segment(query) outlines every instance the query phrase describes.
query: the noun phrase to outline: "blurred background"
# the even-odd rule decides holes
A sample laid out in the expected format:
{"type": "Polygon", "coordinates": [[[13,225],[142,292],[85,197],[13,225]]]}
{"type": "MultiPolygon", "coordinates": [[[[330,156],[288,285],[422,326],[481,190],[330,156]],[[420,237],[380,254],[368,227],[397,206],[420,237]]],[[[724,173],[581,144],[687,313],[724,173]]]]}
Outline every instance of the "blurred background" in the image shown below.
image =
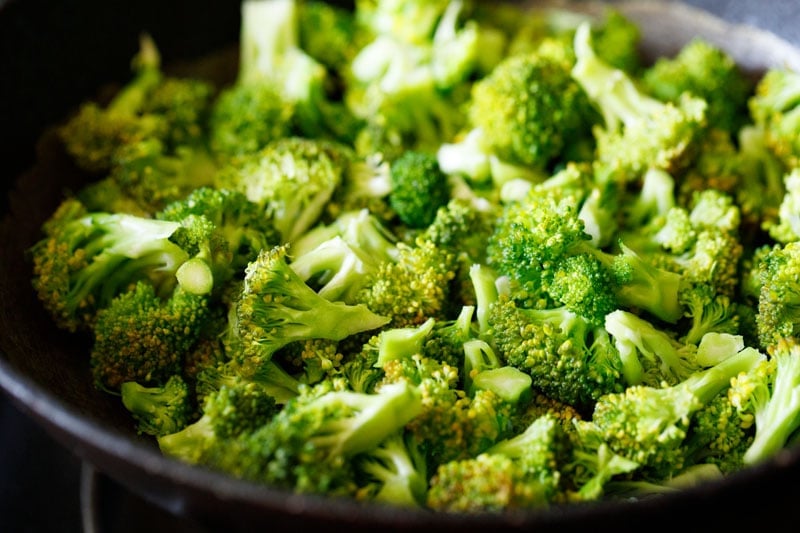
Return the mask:
{"type": "MultiPolygon", "coordinates": [[[[64,111],[95,92],[98,82],[123,78],[127,75],[127,63],[136,46],[136,33],[107,23],[118,17],[127,18],[124,28],[143,27],[146,20],[165,6],[163,2],[144,0],[137,3],[135,12],[121,12],[117,3],[92,1],[0,0],[0,119],[6,124],[22,123],[24,113],[29,129],[1,128],[0,133],[0,161],[8,162],[0,174],[5,179],[11,179],[33,161],[35,141],[41,127],[61,118],[64,111]],[[48,80],[76,69],[85,73],[65,93],[41,95],[48,80]],[[97,32],[76,35],[70,31],[77,19],[87,15],[98,21],[97,32]],[[86,53],[91,53],[93,61],[86,61],[86,53]],[[22,19],[36,24],[22,24],[22,19]]],[[[105,477],[85,467],[83,484],[81,460],[61,446],[0,393],[0,532],[84,532],[83,523],[89,524],[86,533],[139,531],[160,532],[204,531],[200,525],[188,523],[147,503],[105,477]],[[94,507],[83,506],[92,516],[82,517],[81,488],[94,488],[94,507]]],[[[731,22],[748,24],[767,29],[793,44],[800,47],[800,2],[793,0],[754,1],[750,0],[691,0],[684,3],[702,8],[731,22]]],[[[168,33],[153,36],[175,55],[164,60],[188,57],[206,50],[209,45],[232,43],[238,35],[238,3],[227,2],[210,17],[187,0],[168,4],[185,14],[185,23],[194,28],[197,38],[172,42],[168,33]]],[[[4,196],[0,201],[1,213],[7,200],[4,196]]]]}

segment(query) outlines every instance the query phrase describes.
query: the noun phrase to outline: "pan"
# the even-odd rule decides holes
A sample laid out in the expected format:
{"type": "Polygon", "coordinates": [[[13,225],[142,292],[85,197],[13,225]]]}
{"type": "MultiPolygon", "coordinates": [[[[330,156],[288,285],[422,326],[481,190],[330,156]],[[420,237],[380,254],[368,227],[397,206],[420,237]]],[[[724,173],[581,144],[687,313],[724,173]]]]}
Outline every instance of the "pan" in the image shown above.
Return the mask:
{"type": "MultiPolygon", "coordinates": [[[[62,118],[82,100],[95,96],[105,83],[127,79],[127,66],[142,31],[148,31],[159,45],[165,63],[180,69],[195,59],[237,45],[239,8],[237,2],[177,1],[102,2],[93,0],[54,3],[41,0],[0,1],[0,158],[3,162],[0,241],[0,390],[74,455],[155,505],[216,531],[279,531],[304,527],[349,531],[520,530],[551,531],[590,527],[596,530],[639,530],[643,527],[745,527],[779,524],[790,517],[795,504],[786,486],[792,486],[800,474],[800,450],[786,451],[763,464],[720,480],[646,501],[605,503],[492,516],[436,515],[287,492],[242,481],[163,457],[154,442],[137,435],[119,400],[95,389],[89,378],[87,347],[53,326],[30,288],[30,268],[24,257],[26,249],[39,238],[39,228],[66,191],[80,185],[81,175],[71,169],[46,127],[62,118]]],[[[800,17],[792,2],[739,2],[694,2],[726,16],[727,20],[683,2],[623,2],[616,5],[642,27],[644,55],[672,54],[696,34],[728,51],[753,77],[770,65],[784,64],[800,69],[800,53],[776,32],[791,36],[800,17]],[[756,20],[759,28],[741,24],[756,20]]],[[[602,4],[575,1],[569,7],[597,14],[602,4]]],[[[223,73],[231,65],[222,54],[214,66],[223,73]]]]}

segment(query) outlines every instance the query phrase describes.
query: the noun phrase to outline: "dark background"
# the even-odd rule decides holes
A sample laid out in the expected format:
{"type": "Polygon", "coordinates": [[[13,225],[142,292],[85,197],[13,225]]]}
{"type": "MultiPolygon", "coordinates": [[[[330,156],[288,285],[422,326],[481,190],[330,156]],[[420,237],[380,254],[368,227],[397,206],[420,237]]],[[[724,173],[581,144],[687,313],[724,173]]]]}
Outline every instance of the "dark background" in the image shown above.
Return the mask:
{"type": "MultiPolygon", "coordinates": [[[[0,0],[0,120],[13,123],[26,115],[26,124],[43,125],[61,118],[63,111],[94,92],[96,79],[124,79],[128,73],[127,62],[135,50],[137,36],[120,34],[113,23],[98,24],[97,31],[90,34],[74,35],[68,31],[74,22],[85,14],[80,8],[84,3],[67,0],[56,2],[40,0],[0,0]],[[46,101],[29,101],[33,97],[22,92],[27,83],[46,83],[47,79],[76,68],[86,72],[84,84],[79,83],[66,92],[51,95],[46,101]],[[9,16],[15,10],[38,14],[24,18],[36,24],[29,26],[16,23],[17,18],[9,16]],[[36,63],[20,68],[15,56],[26,49],[26,57],[38,58],[36,63]],[[76,50],[94,51],[93,61],[86,61],[76,50]],[[130,42],[131,46],[102,46],[107,42],[130,42]],[[61,42],[63,46],[49,46],[54,42],[61,42]],[[18,68],[3,70],[9,64],[18,68]],[[47,41],[39,38],[48,34],[47,41]]],[[[7,532],[82,532],[80,496],[81,462],[0,394],[0,530],[7,532]]],[[[749,24],[768,29],[796,45],[800,45],[800,2],[791,0],[760,2],[749,0],[691,0],[686,3],[706,9],[732,22],[749,24]]],[[[203,530],[195,524],[188,524],[152,507],[130,494],[119,497],[121,488],[101,477],[101,492],[106,495],[109,514],[104,524],[110,532],[145,531],[152,533],[203,530]]],[[[170,9],[184,10],[186,23],[195,26],[197,38],[171,43],[169,34],[154,35],[156,42],[163,43],[179,58],[190,57],[214,42],[208,35],[216,35],[219,44],[229,43],[238,33],[238,1],[228,0],[233,7],[225,12],[227,19],[204,17],[189,1],[169,2],[170,9]]],[[[36,127],[29,130],[21,129],[12,135],[0,137],[0,161],[33,161],[36,127]]],[[[138,18],[143,22],[159,9],[166,9],[166,3],[144,0],[138,3],[135,11],[121,13],[114,2],[91,2],[97,8],[92,15],[99,21],[113,21],[115,17],[138,18]]],[[[3,174],[14,175],[24,169],[5,166],[3,174]]],[[[0,198],[0,212],[4,211],[5,198],[0,198]]],[[[126,27],[137,26],[126,22],[126,27]]]]}

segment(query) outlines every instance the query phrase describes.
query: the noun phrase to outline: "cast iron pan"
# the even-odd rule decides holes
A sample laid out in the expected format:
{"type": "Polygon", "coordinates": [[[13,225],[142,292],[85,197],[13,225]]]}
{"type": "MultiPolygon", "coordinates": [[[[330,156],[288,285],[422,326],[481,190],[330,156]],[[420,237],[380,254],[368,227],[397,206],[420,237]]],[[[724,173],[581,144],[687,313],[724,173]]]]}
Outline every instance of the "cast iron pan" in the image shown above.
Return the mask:
{"type": "MultiPolygon", "coordinates": [[[[618,531],[654,527],[751,527],[782,523],[792,515],[796,504],[790,490],[800,475],[800,450],[786,451],[766,463],[713,483],[641,502],[605,503],[498,516],[452,516],[360,505],[353,502],[293,494],[250,484],[162,457],[153,441],[137,436],[120,400],[94,389],[89,378],[87,343],[55,329],[34,297],[25,252],[39,237],[40,226],[67,190],[81,186],[82,175],[73,168],[45,126],[64,118],[82,99],[96,96],[104,82],[126,80],[141,30],[152,33],[166,63],[179,70],[184,61],[227,48],[234,50],[238,33],[239,2],[145,0],[136,2],[0,0],[0,154],[4,192],[0,201],[3,217],[0,227],[0,390],[78,457],[152,503],[211,528],[227,531],[276,530],[305,527],[339,530],[496,530],[562,531],[571,528],[618,531]]],[[[677,2],[632,2],[618,6],[643,27],[645,54],[672,54],[696,34],[728,50],[753,76],[769,65],[786,64],[800,69],[800,53],[773,34],[729,23],[677,2]]],[[[235,55],[222,54],[210,65],[221,76],[235,72],[235,55]]],[[[577,8],[597,13],[598,4],[580,2],[577,8]]],[[[771,9],[774,3],[750,3],[751,9],[771,9]]]]}

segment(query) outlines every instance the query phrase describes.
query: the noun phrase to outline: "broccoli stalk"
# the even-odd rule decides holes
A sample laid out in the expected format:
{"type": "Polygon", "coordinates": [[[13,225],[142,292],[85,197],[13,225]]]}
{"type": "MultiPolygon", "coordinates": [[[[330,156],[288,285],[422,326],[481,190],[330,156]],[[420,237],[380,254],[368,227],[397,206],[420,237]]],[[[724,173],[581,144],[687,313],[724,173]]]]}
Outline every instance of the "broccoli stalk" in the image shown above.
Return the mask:
{"type": "Polygon", "coordinates": [[[70,198],[63,202],[44,225],[44,237],[31,247],[34,276],[32,282],[40,300],[53,317],[59,327],[72,331],[89,328],[94,322],[96,312],[109,304],[113,298],[126,290],[132,282],[145,278],[159,288],[159,293],[169,295],[176,283],[174,276],[179,267],[190,258],[189,254],[169,238],[181,227],[179,222],[158,220],[120,213],[90,212],[76,199],[70,198]]]}
{"type": "Polygon", "coordinates": [[[121,400],[126,409],[130,411],[137,424],[137,432],[158,437],[179,431],[189,424],[192,410],[191,405],[190,391],[186,382],[178,375],[172,375],[163,386],[154,386],[148,387],[135,382],[125,382],[120,385],[121,400]]]}
{"type": "Polygon", "coordinates": [[[275,351],[293,341],[312,339],[341,340],[353,334],[379,328],[389,323],[389,318],[375,314],[363,305],[328,301],[306,284],[290,267],[286,258],[287,246],[278,246],[262,250],[257,258],[247,266],[242,290],[235,304],[232,336],[241,348],[244,361],[243,374],[252,374],[259,365],[269,360],[275,351]]]}
{"type": "Polygon", "coordinates": [[[658,479],[668,478],[683,469],[687,450],[683,445],[692,415],[709,403],[716,395],[730,386],[732,378],[751,370],[764,359],[764,355],[755,349],[745,348],[709,368],[695,372],[675,385],[654,387],[639,385],[629,386],[624,392],[605,395],[597,401],[590,422],[577,422],[592,426],[591,430],[599,430],[613,451],[641,465],[651,475],[658,479]]]}
{"type": "Polygon", "coordinates": [[[772,371],[766,374],[764,382],[755,385],[759,390],[750,394],[750,404],[739,407],[754,414],[755,421],[755,435],[753,441],[744,454],[743,459],[745,464],[751,465],[764,461],[773,456],[786,445],[794,431],[800,426],[800,345],[792,336],[780,340],[768,350],[772,371]]]}
{"type": "Polygon", "coordinates": [[[629,182],[635,181],[649,168],[659,168],[671,173],[679,171],[689,163],[696,147],[696,142],[706,125],[707,101],[688,93],[682,94],[677,103],[662,102],[648,95],[638,88],[633,78],[621,70],[611,66],[598,56],[593,49],[591,31],[588,23],[583,23],[576,31],[574,45],[577,60],[572,69],[572,75],[583,88],[598,108],[604,120],[604,126],[594,128],[597,144],[597,164],[613,169],[612,174],[618,181],[629,182]]]}

